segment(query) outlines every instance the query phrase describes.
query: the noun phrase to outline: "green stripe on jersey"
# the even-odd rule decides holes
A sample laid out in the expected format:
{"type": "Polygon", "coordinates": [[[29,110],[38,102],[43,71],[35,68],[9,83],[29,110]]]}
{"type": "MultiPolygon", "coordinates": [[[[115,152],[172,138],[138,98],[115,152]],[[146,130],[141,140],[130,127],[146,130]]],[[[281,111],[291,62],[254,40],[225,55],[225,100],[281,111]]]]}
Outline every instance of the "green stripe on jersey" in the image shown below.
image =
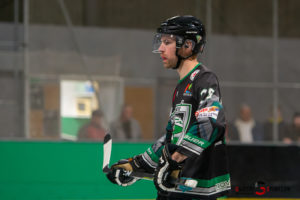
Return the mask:
{"type": "Polygon", "coordinates": [[[176,144],[177,143],[179,138],[177,137],[173,137],[171,142],[172,144],[176,144]]]}
{"type": "Polygon", "coordinates": [[[198,125],[197,127],[198,123],[196,122],[194,122],[189,129],[187,133],[192,134],[190,135],[195,135],[196,136],[198,132],[198,125]]]}
{"type": "Polygon", "coordinates": [[[214,101],[212,104],[212,106],[215,106],[219,108],[219,109],[223,109],[223,107],[220,103],[219,101],[214,101]]]}
{"type": "Polygon", "coordinates": [[[159,161],[159,159],[162,153],[162,151],[164,147],[164,145],[162,146],[155,152],[153,151],[152,147],[149,147],[146,152],[148,152],[146,153],[150,156],[151,160],[155,162],[156,163],[160,162],[159,161]]]}
{"type": "Polygon", "coordinates": [[[184,137],[183,139],[194,144],[203,148],[207,148],[211,143],[197,136],[193,135],[189,133],[187,133],[184,137]]]}
{"type": "MultiPolygon", "coordinates": [[[[210,179],[206,180],[208,179],[193,179],[198,181],[197,187],[201,187],[206,188],[212,187],[219,183],[223,182],[228,181],[230,180],[230,176],[229,173],[221,176],[220,176],[210,179]]],[[[183,178],[181,179],[191,179],[189,178],[181,177],[183,178]]]]}
{"type": "Polygon", "coordinates": [[[196,179],[198,182],[197,186],[200,187],[208,187],[206,188],[214,186],[219,183],[226,181],[229,181],[230,180],[230,176],[229,173],[221,176],[219,176],[209,180],[203,179],[196,179]]]}
{"type": "Polygon", "coordinates": [[[166,128],[167,131],[172,131],[172,125],[170,121],[169,121],[166,128]]]}

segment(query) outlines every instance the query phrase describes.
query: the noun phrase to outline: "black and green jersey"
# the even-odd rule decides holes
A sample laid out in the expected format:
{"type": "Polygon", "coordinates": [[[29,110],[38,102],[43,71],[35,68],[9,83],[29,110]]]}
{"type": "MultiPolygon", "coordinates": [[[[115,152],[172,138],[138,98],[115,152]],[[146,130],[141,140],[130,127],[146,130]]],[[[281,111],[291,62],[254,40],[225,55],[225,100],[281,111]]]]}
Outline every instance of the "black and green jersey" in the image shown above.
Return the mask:
{"type": "Polygon", "coordinates": [[[167,133],[148,149],[143,155],[144,161],[155,169],[165,143],[172,143],[178,146],[177,152],[184,154],[189,157],[185,161],[184,166],[180,175],[180,179],[195,179],[198,183],[196,188],[188,192],[197,195],[208,197],[216,197],[222,195],[230,189],[230,178],[227,165],[227,158],[225,146],[225,133],[226,125],[224,112],[221,101],[221,95],[218,80],[215,74],[201,64],[198,64],[191,72],[178,82],[173,94],[172,105],[168,124],[166,129],[167,133]]]}

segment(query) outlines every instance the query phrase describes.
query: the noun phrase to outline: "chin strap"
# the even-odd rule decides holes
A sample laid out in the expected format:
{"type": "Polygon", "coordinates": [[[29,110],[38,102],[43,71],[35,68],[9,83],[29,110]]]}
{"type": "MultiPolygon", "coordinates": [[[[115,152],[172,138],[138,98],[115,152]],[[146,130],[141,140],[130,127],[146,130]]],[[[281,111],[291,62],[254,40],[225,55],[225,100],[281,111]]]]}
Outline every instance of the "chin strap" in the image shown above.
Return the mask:
{"type": "Polygon", "coordinates": [[[182,61],[187,59],[194,55],[194,53],[193,53],[190,55],[186,57],[183,57],[178,54],[178,49],[176,49],[176,55],[178,59],[175,67],[171,68],[175,70],[178,69],[182,61]]]}
{"type": "Polygon", "coordinates": [[[181,63],[181,61],[184,59],[180,56],[179,56],[177,52],[179,51],[177,50],[176,49],[176,53],[177,59],[178,59],[176,64],[172,69],[176,70],[177,69],[178,69],[181,63]]]}

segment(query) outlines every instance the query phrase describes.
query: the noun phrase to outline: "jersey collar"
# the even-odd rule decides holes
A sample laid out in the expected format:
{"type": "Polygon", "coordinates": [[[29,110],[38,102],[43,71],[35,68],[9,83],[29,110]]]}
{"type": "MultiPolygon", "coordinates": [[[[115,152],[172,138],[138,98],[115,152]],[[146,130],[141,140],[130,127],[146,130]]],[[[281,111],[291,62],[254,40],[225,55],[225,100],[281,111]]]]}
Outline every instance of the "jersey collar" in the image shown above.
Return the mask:
{"type": "Polygon", "coordinates": [[[190,72],[177,82],[180,83],[193,72],[196,68],[202,64],[202,63],[199,62],[190,72]]]}

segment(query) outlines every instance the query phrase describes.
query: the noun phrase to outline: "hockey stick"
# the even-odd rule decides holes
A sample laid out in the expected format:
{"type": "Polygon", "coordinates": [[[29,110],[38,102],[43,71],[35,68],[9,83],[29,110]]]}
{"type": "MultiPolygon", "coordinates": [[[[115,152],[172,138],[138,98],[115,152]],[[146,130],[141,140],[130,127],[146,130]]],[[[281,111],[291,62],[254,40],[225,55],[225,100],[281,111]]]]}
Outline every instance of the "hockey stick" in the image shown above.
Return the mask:
{"type": "MultiPolygon", "coordinates": [[[[103,163],[102,170],[104,173],[108,173],[112,171],[112,170],[109,166],[111,154],[112,148],[112,139],[110,134],[108,133],[107,133],[104,138],[103,147],[103,163]]],[[[128,171],[127,174],[129,176],[141,179],[148,180],[153,180],[153,174],[146,173],[140,172],[128,171]]]]}
{"type": "MultiPolygon", "coordinates": [[[[109,167],[110,160],[112,149],[112,139],[110,134],[108,133],[107,133],[104,138],[103,149],[103,165],[102,170],[104,173],[108,173],[112,171],[112,168],[109,167]]],[[[154,177],[154,175],[152,174],[141,172],[128,171],[126,174],[129,176],[139,179],[148,180],[153,181],[154,177]]],[[[185,183],[181,183],[182,187],[187,186],[193,188],[195,188],[197,183],[195,180],[185,180],[185,183]]],[[[177,185],[178,184],[180,184],[180,180],[176,179],[173,179],[172,182],[177,185]]]]}

